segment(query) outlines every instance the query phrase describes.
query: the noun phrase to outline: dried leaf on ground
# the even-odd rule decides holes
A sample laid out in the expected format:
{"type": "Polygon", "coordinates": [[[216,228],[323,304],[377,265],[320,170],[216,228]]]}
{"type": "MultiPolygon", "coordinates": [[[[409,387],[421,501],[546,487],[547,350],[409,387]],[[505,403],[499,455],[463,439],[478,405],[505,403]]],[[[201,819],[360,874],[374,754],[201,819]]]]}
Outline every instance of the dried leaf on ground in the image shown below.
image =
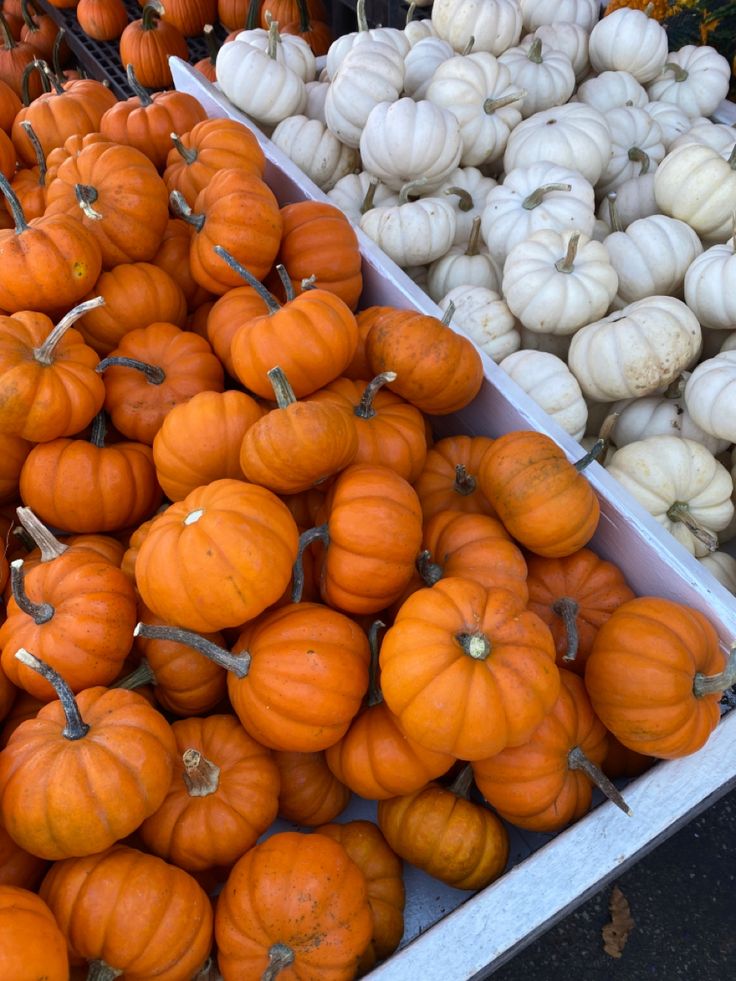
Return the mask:
{"type": "Polygon", "coordinates": [[[604,943],[604,952],[615,958],[620,958],[629,935],[635,924],[630,912],[629,904],[618,886],[614,886],[609,904],[609,909],[611,916],[611,922],[602,927],[602,935],[604,943]]]}

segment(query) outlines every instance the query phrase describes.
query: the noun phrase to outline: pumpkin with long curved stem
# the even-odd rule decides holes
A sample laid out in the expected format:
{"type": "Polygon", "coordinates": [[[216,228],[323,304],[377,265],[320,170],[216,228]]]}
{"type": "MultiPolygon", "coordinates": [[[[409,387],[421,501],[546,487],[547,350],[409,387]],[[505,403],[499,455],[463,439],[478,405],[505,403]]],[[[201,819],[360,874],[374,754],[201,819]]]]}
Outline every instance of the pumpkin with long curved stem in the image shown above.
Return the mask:
{"type": "Polygon", "coordinates": [[[480,436],[457,435],[440,439],[429,449],[423,470],[415,482],[415,488],[420,498],[424,520],[429,520],[434,514],[448,509],[468,513],[481,513],[493,516],[495,512],[492,505],[483,491],[478,478],[480,463],[493,441],[490,437],[480,436]]]}
{"type": "MultiPolygon", "coordinates": [[[[45,13],[34,3],[30,4],[28,0],[21,0],[21,10],[24,22],[24,26],[21,31],[20,40],[31,45],[36,50],[38,58],[47,59],[51,57],[54,43],[59,32],[59,27],[50,15],[45,13]]],[[[68,51],[65,45],[67,55],[68,51]]]]}
{"type": "MultiPolygon", "coordinates": [[[[15,40],[9,28],[8,23],[0,10],[0,79],[13,89],[18,97],[22,99],[22,78],[24,70],[37,56],[35,51],[31,45],[25,42],[19,42],[15,40]]],[[[30,98],[35,99],[43,92],[40,80],[35,77],[30,86],[30,98]]]]}
{"type": "Polygon", "coordinates": [[[205,41],[207,54],[205,56],[194,63],[194,69],[204,75],[207,80],[213,83],[216,83],[216,61],[217,55],[221,46],[215,35],[212,24],[205,24],[202,33],[205,41]]]}
{"type": "Polygon", "coordinates": [[[55,327],[44,313],[20,312],[11,317],[0,317],[0,431],[36,442],[52,440],[75,433],[87,425],[102,406],[104,399],[104,386],[95,371],[98,357],[72,326],[85,313],[102,305],[105,301],[98,297],[74,307],[55,327]]]}
{"type": "Polygon", "coordinates": [[[155,856],[119,844],[97,854],[56,863],[45,877],[39,892],[50,907],[66,938],[71,958],[76,962],[89,961],[90,976],[100,981],[110,981],[123,974],[130,978],[158,978],[164,981],[194,977],[209,956],[212,944],[213,919],[211,902],[204,890],[191,875],[155,856]],[[90,917],[100,929],[89,930],[90,917]]]}
{"type": "Polygon", "coordinates": [[[219,965],[224,981],[236,981],[243,978],[276,978],[280,969],[294,964],[293,976],[308,978],[329,977],[335,981],[348,981],[355,976],[359,960],[372,938],[373,922],[364,875],[339,843],[324,835],[283,832],[272,836],[246,853],[235,865],[219,897],[215,919],[215,931],[219,965]]]}
{"type": "MultiPolygon", "coordinates": [[[[43,150],[30,122],[26,120],[20,125],[30,140],[36,155],[35,165],[19,169],[12,180],[11,186],[19,201],[24,214],[28,220],[41,217],[45,213],[47,193],[47,167],[43,150]]],[[[6,209],[9,205],[5,201],[6,209]]]]}
{"type": "Polygon", "coordinates": [[[279,770],[281,781],[279,793],[279,817],[299,825],[313,827],[333,820],[346,808],[351,796],[349,788],[336,777],[327,766],[324,752],[304,753],[296,751],[274,751],[273,758],[279,770]]]}
{"type": "Polygon", "coordinates": [[[65,939],[50,909],[39,896],[25,888],[0,883],[0,971],[5,978],[21,979],[35,977],[50,981],[69,981],[69,962],[65,939]]]}
{"type": "Polygon", "coordinates": [[[146,605],[166,622],[178,624],[191,630],[210,631],[239,626],[258,615],[281,596],[290,580],[298,546],[297,526],[286,505],[267,489],[241,481],[223,478],[197,489],[156,517],[140,547],[135,566],[137,585],[146,605]]]}
{"type": "Polygon", "coordinates": [[[187,62],[189,55],[188,48],[185,38],[175,26],[162,19],[164,6],[156,0],[144,5],[141,18],[130,22],[120,36],[119,50],[121,63],[125,68],[129,64],[133,64],[138,79],[141,85],[151,88],[169,88],[173,82],[168,60],[170,56],[176,56],[187,62]]]}
{"type": "Polygon", "coordinates": [[[152,514],[161,503],[162,493],[156,479],[151,448],[141,443],[123,441],[109,445],[105,444],[106,422],[103,412],[94,419],[89,439],[60,438],[34,447],[25,462],[21,473],[20,492],[24,503],[33,508],[42,519],[57,528],[72,532],[89,533],[118,531],[136,525],[152,514]]]}
{"type": "Polygon", "coordinates": [[[0,812],[7,831],[24,848],[37,856],[54,860],[97,853],[129,834],[162,804],[169,783],[176,745],[167,721],[140,696],[133,692],[89,686],[76,699],[67,685],[54,670],[22,648],[14,654],[31,670],[37,672],[56,689],[57,700],[42,707],[35,719],[24,722],[15,730],[0,758],[0,812]],[[135,738],[136,752],[131,755],[131,737],[135,738]]]}

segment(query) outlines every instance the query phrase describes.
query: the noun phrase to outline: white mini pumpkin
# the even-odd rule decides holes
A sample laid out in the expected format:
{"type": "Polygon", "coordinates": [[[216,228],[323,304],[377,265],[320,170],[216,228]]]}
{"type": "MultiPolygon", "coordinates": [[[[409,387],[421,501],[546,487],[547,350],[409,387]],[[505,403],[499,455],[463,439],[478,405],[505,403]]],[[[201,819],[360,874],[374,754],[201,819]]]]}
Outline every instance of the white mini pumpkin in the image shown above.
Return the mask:
{"type": "Polygon", "coordinates": [[[600,6],[597,0],[519,0],[523,18],[524,30],[533,31],[543,25],[552,24],[560,22],[571,22],[580,26],[589,33],[600,16],[600,6]]]}
{"type": "Polygon", "coordinates": [[[625,70],[632,74],[640,83],[645,84],[658,75],[667,59],[668,48],[667,33],[660,23],[640,10],[622,7],[599,20],[592,29],[589,41],[589,55],[592,67],[599,73],[608,70],[625,70]]]}
{"type": "Polygon", "coordinates": [[[662,135],[663,142],[667,151],[671,148],[674,141],[688,131],[692,125],[692,119],[678,107],[670,103],[658,101],[649,101],[642,107],[659,125],[662,135]]]}
{"type": "Polygon", "coordinates": [[[474,52],[486,52],[496,55],[517,44],[521,36],[522,18],[518,0],[433,0],[431,20],[437,35],[450,43],[456,52],[466,51],[472,37],[474,52]]]}
{"type": "MultiPolygon", "coordinates": [[[[278,33],[278,24],[273,29],[276,35],[276,60],[288,67],[306,83],[315,79],[317,71],[315,57],[309,45],[302,37],[295,35],[278,33]]],[[[235,37],[235,42],[249,44],[263,51],[267,51],[269,47],[269,38],[271,31],[258,28],[240,32],[235,37]]]]}
{"type": "Polygon", "coordinates": [[[405,58],[404,92],[409,96],[417,100],[426,98],[426,94],[432,77],[438,66],[456,54],[449,43],[435,36],[431,35],[415,43],[405,58]]]}
{"type": "Polygon", "coordinates": [[[731,234],[734,210],[736,206],[736,154],[733,161],[726,161],[714,150],[707,146],[696,144],[689,144],[670,151],[655,172],[655,194],[658,205],[663,213],[687,222],[706,243],[725,242],[731,234]]]}
{"type": "Polygon", "coordinates": [[[665,156],[665,149],[660,128],[657,122],[641,108],[622,106],[611,109],[605,116],[611,131],[611,155],[603,170],[596,189],[598,195],[603,196],[616,189],[628,179],[653,171],[665,156]]]}
{"type": "Polygon", "coordinates": [[[733,237],[726,243],[711,246],[696,258],[686,272],[684,283],[684,292],[685,300],[699,319],[703,327],[723,331],[736,330],[736,256],[733,237]]]}
{"type": "Polygon", "coordinates": [[[537,37],[529,47],[512,47],[499,56],[499,61],[509,69],[512,83],[527,93],[521,107],[522,115],[525,119],[538,111],[562,104],[568,100],[575,87],[575,76],[572,63],[566,54],[553,48],[545,48],[541,39],[537,37]]]}
{"type": "Polygon", "coordinates": [[[692,117],[710,116],[726,96],[729,88],[731,73],[729,61],[714,48],[707,45],[687,45],[674,52],[670,53],[662,70],[648,87],[650,98],[673,104],[692,117]]]}
{"type": "Polygon", "coordinates": [[[306,92],[307,96],[304,114],[307,118],[319,120],[325,124],[324,108],[327,92],[329,88],[329,83],[314,80],[306,83],[306,92]]]}
{"type": "Polygon", "coordinates": [[[712,358],[703,361],[695,367],[686,384],[684,395],[684,401],[691,416],[702,429],[712,435],[736,443],[736,350],[726,350],[712,358]]]}
{"type": "Polygon", "coordinates": [[[505,302],[498,293],[481,287],[461,286],[455,288],[439,301],[440,308],[445,312],[451,301],[455,308],[450,323],[459,329],[471,339],[475,345],[497,363],[513,352],[519,349],[520,341],[517,322],[505,302]]]}
{"type": "Polygon", "coordinates": [[[409,42],[412,47],[422,40],[428,37],[436,37],[434,26],[429,18],[415,19],[414,14],[416,8],[425,8],[431,5],[432,0],[412,0],[408,7],[405,25],[404,32],[409,42]]]}
{"type": "Polygon", "coordinates": [[[717,548],[717,532],[728,525],[735,513],[732,501],[733,482],[727,469],[699,442],[672,436],[656,436],[629,444],[616,450],[606,468],[640,504],[692,554],[703,555],[717,548]],[[705,532],[706,544],[694,535],[687,525],[692,518],[705,532]]]}
{"type": "Polygon", "coordinates": [[[575,334],[570,346],[568,363],[587,397],[599,402],[607,402],[653,394],[664,390],[674,378],[693,364],[699,353],[702,341],[700,325],[691,310],[680,299],[664,296],[654,296],[637,301],[584,327],[575,334]]]}
{"type": "Polygon", "coordinates": [[[600,112],[605,114],[612,109],[622,106],[644,108],[649,100],[646,89],[628,72],[620,70],[609,70],[587,79],[580,84],[576,93],[578,101],[592,106],[600,112]]]}
{"type": "Polygon", "coordinates": [[[608,225],[608,232],[625,230],[633,221],[660,213],[655,197],[654,186],[654,171],[649,173],[630,178],[618,186],[616,190],[603,197],[596,215],[608,225]],[[614,202],[615,218],[611,214],[611,209],[614,202]]]}
{"type": "Polygon", "coordinates": [[[717,581],[732,593],[736,593],[736,558],[721,549],[698,558],[699,561],[717,581]]]}
{"type": "Polygon", "coordinates": [[[408,201],[408,194],[417,189],[408,184],[401,191],[398,205],[374,207],[361,216],[360,227],[371,238],[400,266],[426,265],[443,255],[450,249],[455,233],[455,219],[452,207],[444,198],[428,197],[413,201],[408,201]]]}
{"type": "Polygon", "coordinates": [[[468,242],[475,217],[480,216],[484,208],[487,197],[491,190],[497,186],[495,179],[485,176],[478,168],[470,167],[458,168],[449,175],[438,191],[438,195],[445,195],[455,210],[456,226],[454,245],[461,245],[468,242]]]}
{"type": "Polygon", "coordinates": [[[560,232],[550,229],[541,229],[513,248],[506,259],[503,271],[502,290],[510,309],[526,328],[546,333],[572,334],[583,326],[597,320],[605,314],[617,290],[618,279],[604,246],[575,230],[560,232]]]}
{"type": "Polygon", "coordinates": [[[500,367],[560,426],[576,440],[580,440],[585,432],[588,414],[587,407],[578,383],[564,362],[553,354],[530,350],[521,350],[509,355],[500,362],[500,367]]]}
{"type": "Polygon", "coordinates": [[[589,32],[582,26],[572,22],[563,21],[540,25],[533,33],[520,41],[522,45],[531,44],[536,37],[540,38],[545,45],[565,53],[571,61],[575,75],[576,81],[580,81],[588,75],[590,68],[588,53],[588,40],[589,32]]]}
{"type": "Polygon", "coordinates": [[[389,45],[404,59],[410,48],[409,38],[405,32],[396,28],[369,28],[365,11],[366,0],[357,0],[355,7],[358,30],[337,37],[330,46],[326,58],[326,70],[330,79],[334,79],[341,64],[348,53],[362,44],[376,41],[389,45]]]}
{"type": "Polygon", "coordinates": [[[736,142],[736,132],[732,126],[721,123],[715,123],[708,119],[703,118],[695,121],[689,128],[674,139],[671,144],[669,150],[675,150],[682,146],[695,143],[710,147],[725,159],[729,158],[736,142]]]}
{"type": "Polygon", "coordinates": [[[436,303],[446,294],[458,286],[479,286],[500,293],[500,273],[493,260],[485,249],[480,247],[480,218],[476,217],[474,226],[469,242],[464,245],[454,245],[442,256],[429,265],[427,284],[429,294],[436,303]]]}
{"type": "Polygon", "coordinates": [[[398,204],[398,195],[392,191],[376,178],[364,171],[358,173],[351,173],[341,178],[327,194],[332,203],[343,211],[353,224],[359,225],[363,213],[372,207],[377,206],[398,204]]]}
{"type": "Polygon", "coordinates": [[[271,139],[313,182],[324,191],[328,191],[343,177],[354,171],[360,165],[357,151],[340,143],[336,136],[328,130],[325,124],[318,120],[308,118],[304,115],[295,115],[281,121],[273,131],[271,139]]]}

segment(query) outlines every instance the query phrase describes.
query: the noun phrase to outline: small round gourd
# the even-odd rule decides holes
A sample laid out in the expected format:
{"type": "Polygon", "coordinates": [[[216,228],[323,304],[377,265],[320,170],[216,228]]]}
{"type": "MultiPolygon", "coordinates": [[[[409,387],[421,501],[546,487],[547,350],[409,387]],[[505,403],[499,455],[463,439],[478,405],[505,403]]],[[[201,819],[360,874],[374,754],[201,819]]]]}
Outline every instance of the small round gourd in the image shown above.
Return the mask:
{"type": "Polygon", "coordinates": [[[496,56],[519,42],[522,29],[522,14],[517,0],[433,0],[431,19],[437,35],[451,44],[456,52],[464,52],[472,38],[474,52],[488,51],[496,56]]]}
{"type": "Polygon", "coordinates": [[[457,286],[479,286],[495,291],[500,291],[500,272],[495,263],[485,248],[480,245],[480,218],[476,218],[473,232],[467,245],[452,246],[446,253],[431,264],[428,271],[427,285],[429,294],[436,302],[448,292],[457,286]]]}
{"type": "Polygon", "coordinates": [[[445,254],[451,246],[455,233],[455,219],[452,207],[444,198],[428,197],[413,201],[408,201],[408,191],[412,185],[405,185],[401,192],[398,205],[372,208],[362,215],[360,227],[371,238],[400,266],[413,266],[427,264],[445,254]]]}
{"type": "Polygon", "coordinates": [[[589,41],[589,54],[592,67],[598,73],[608,70],[625,70],[631,73],[643,85],[657,76],[667,59],[668,46],[667,33],[660,23],[640,10],[623,7],[602,18],[592,29],[589,41]]]}
{"type": "Polygon", "coordinates": [[[359,164],[359,156],[356,150],[341,143],[325,124],[316,119],[310,119],[305,115],[294,115],[282,120],[276,127],[271,135],[272,142],[277,146],[323,191],[329,191],[339,179],[353,172],[359,164]]]}
{"type": "Polygon", "coordinates": [[[699,562],[707,569],[714,578],[730,592],[736,594],[736,558],[724,551],[718,550],[699,558],[699,562]]]}
{"type": "Polygon", "coordinates": [[[566,54],[553,48],[545,48],[541,39],[537,37],[528,48],[519,46],[507,50],[499,57],[499,61],[507,66],[511,74],[512,83],[527,92],[522,104],[522,115],[525,119],[538,111],[562,104],[568,100],[575,87],[575,75],[571,61],[566,54]]]}
{"type": "Polygon", "coordinates": [[[589,34],[601,14],[596,0],[518,0],[522,13],[524,30],[533,31],[543,25],[550,24],[571,22],[583,27],[589,34]]]}
{"type": "Polygon", "coordinates": [[[717,151],[707,146],[696,144],[686,144],[670,151],[656,170],[654,184],[657,203],[664,214],[686,221],[705,243],[725,242],[732,230],[733,211],[736,206],[736,146],[728,160],[724,160],[717,151]]]}
{"type": "Polygon", "coordinates": [[[623,106],[644,108],[649,100],[645,89],[628,71],[614,70],[609,70],[593,76],[582,82],[577,89],[576,96],[579,101],[592,106],[604,114],[615,108],[623,106]]]}
{"type": "Polygon", "coordinates": [[[659,124],[665,149],[669,152],[674,141],[688,131],[692,125],[692,119],[677,106],[667,102],[654,100],[644,104],[642,108],[659,124]]]}
{"type": "Polygon", "coordinates": [[[604,167],[596,189],[599,196],[603,196],[613,190],[630,178],[655,169],[664,157],[665,153],[661,130],[657,122],[641,108],[623,106],[609,110],[605,116],[611,130],[611,156],[604,167]]]}
{"type": "Polygon", "coordinates": [[[453,57],[455,53],[451,45],[437,36],[432,35],[422,39],[413,45],[405,59],[405,67],[404,90],[405,94],[417,100],[426,98],[426,93],[434,73],[441,63],[453,57]]]}
{"type": "MultiPolygon", "coordinates": [[[[579,24],[571,21],[556,21],[550,24],[543,24],[536,28],[533,35],[529,35],[532,39],[538,37],[548,46],[564,52],[570,58],[577,82],[581,82],[590,72],[590,66],[588,54],[588,40],[589,32],[579,24]]],[[[521,41],[522,46],[528,42],[526,38],[521,41]]]]}
{"type": "Polygon", "coordinates": [[[605,245],[619,280],[617,302],[621,306],[648,296],[680,294],[686,273],[691,264],[702,251],[702,244],[693,229],[684,222],[662,215],[652,215],[633,221],[624,231],[615,231],[605,239],[605,245]]]}
{"type": "Polygon", "coordinates": [[[333,204],[342,210],[353,224],[359,225],[362,214],[373,206],[392,205],[398,204],[398,196],[381,182],[365,171],[345,175],[327,192],[327,196],[333,204]]]}
{"type": "Polygon", "coordinates": [[[578,441],[583,437],[587,425],[588,410],[578,382],[561,359],[549,353],[528,350],[512,353],[500,362],[500,366],[557,424],[578,441]]]}
{"type": "Polygon", "coordinates": [[[713,47],[706,45],[687,45],[669,54],[666,62],[658,76],[648,85],[649,99],[672,103],[691,117],[710,116],[728,93],[731,73],[728,60],[713,47]]]}
{"type": "Polygon", "coordinates": [[[712,358],[703,361],[695,367],[685,386],[684,399],[688,410],[694,421],[704,430],[712,435],[736,443],[736,350],[726,350],[712,358]]]}
{"type": "Polygon", "coordinates": [[[484,176],[480,169],[473,167],[461,167],[452,172],[438,190],[438,195],[444,195],[453,206],[456,220],[456,232],[453,244],[460,245],[468,242],[472,231],[474,218],[481,215],[489,192],[498,185],[493,178],[484,176]]]}
{"type": "Polygon", "coordinates": [[[346,55],[362,44],[367,43],[380,42],[393,48],[403,59],[408,54],[410,47],[410,40],[405,32],[394,28],[387,28],[381,27],[369,29],[365,11],[365,0],[357,0],[355,8],[358,30],[342,35],[334,40],[329,49],[326,56],[325,69],[329,79],[334,79],[346,55]]]}
{"type": "Polygon", "coordinates": [[[697,256],[686,271],[684,279],[684,295],[687,303],[699,319],[701,326],[718,330],[736,330],[736,260],[735,241],[732,237],[727,243],[714,245],[697,256]]]}
{"type": "Polygon", "coordinates": [[[454,310],[450,323],[458,328],[472,340],[475,345],[497,363],[521,347],[517,321],[500,295],[495,292],[482,287],[458,286],[448,292],[439,302],[440,307],[445,313],[452,302],[454,310]]]}

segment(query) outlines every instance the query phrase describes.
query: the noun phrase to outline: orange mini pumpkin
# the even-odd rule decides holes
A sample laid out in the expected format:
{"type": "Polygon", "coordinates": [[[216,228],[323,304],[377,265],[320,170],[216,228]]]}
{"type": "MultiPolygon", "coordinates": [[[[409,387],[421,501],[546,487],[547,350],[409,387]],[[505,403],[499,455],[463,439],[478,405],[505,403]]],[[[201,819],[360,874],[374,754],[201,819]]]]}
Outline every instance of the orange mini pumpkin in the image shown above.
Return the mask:
{"type": "Polygon", "coordinates": [[[346,808],[351,796],[350,790],[334,775],[326,764],[324,751],[309,753],[294,751],[273,751],[273,758],[279,770],[281,781],[279,796],[279,817],[302,826],[316,826],[333,820],[346,808]]]}
{"type": "Polygon", "coordinates": [[[41,978],[45,981],[69,981],[69,962],[65,939],[50,909],[40,897],[27,889],[0,883],[0,976],[9,979],[41,978]]]}
{"type": "Polygon", "coordinates": [[[493,507],[479,484],[478,477],[481,462],[487,450],[494,442],[491,438],[483,436],[456,435],[440,439],[429,449],[423,470],[415,481],[415,488],[420,499],[425,523],[439,511],[450,510],[472,513],[495,514],[493,507]]]}
{"type": "Polygon", "coordinates": [[[173,80],[168,61],[170,56],[176,56],[187,62],[189,55],[186,40],[178,28],[162,19],[164,7],[156,0],[144,6],[141,18],[130,22],[125,28],[120,36],[119,49],[121,64],[125,67],[132,63],[140,84],[149,88],[163,88],[172,86],[173,80]]]}

